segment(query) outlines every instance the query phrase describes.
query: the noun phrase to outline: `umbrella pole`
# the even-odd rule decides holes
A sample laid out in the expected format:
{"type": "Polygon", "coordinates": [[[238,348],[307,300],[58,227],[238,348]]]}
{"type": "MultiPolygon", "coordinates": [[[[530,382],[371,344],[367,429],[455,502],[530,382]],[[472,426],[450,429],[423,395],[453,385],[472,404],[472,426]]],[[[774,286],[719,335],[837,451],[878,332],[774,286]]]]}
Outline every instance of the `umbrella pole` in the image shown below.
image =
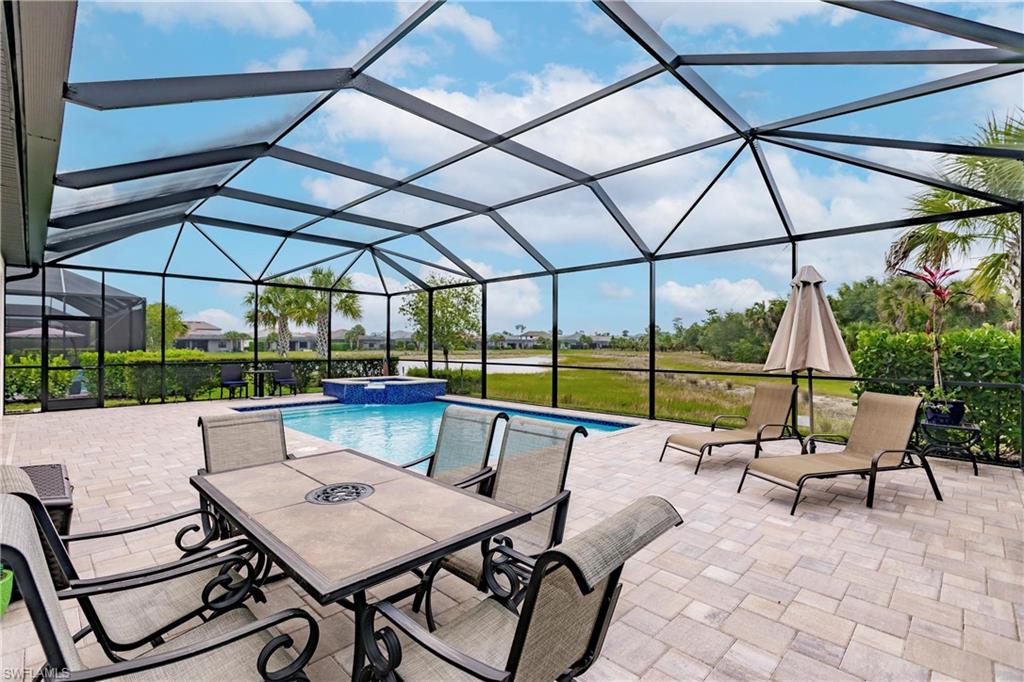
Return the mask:
{"type": "Polygon", "coordinates": [[[812,434],[816,433],[814,423],[813,386],[812,369],[808,367],[808,402],[810,430],[812,434]]]}

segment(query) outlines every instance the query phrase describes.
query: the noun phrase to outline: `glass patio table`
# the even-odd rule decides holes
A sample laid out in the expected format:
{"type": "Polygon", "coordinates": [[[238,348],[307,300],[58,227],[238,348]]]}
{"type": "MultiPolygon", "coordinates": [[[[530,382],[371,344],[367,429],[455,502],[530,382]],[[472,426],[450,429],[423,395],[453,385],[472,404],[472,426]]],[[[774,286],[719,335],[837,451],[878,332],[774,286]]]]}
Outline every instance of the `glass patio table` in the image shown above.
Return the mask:
{"type": "MultiPolygon", "coordinates": [[[[189,482],[289,576],[321,604],[338,603],[353,610],[357,627],[366,606],[366,590],[529,520],[529,512],[437,481],[351,450],[344,450],[225,472],[192,476],[189,482]]],[[[354,680],[365,663],[362,644],[358,635],[355,639],[352,674],[354,680]]]]}

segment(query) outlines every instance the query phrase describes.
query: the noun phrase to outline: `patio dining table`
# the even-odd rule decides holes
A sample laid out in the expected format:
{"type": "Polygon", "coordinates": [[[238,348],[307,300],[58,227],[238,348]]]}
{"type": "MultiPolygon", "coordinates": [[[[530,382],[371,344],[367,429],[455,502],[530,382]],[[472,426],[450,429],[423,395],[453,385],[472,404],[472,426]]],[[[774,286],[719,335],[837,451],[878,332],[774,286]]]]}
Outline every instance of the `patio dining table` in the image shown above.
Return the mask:
{"type": "MultiPolygon", "coordinates": [[[[352,450],[343,450],[218,473],[192,476],[190,483],[261,550],[321,605],[337,603],[353,610],[357,628],[366,606],[366,590],[529,520],[529,512],[471,493],[352,450]]],[[[351,676],[355,679],[364,664],[364,651],[357,631],[351,676]]]]}

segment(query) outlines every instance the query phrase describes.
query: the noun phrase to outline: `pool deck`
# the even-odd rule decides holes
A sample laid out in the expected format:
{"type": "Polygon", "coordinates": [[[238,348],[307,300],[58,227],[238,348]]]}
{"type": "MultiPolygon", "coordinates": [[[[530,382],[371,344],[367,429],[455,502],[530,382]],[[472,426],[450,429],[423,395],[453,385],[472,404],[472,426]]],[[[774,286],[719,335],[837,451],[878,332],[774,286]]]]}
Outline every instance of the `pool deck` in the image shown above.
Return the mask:
{"type": "MultiPolygon", "coordinates": [[[[735,490],[750,448],[729,448],[706,459],[699,477],[693,476],[693,459],[670,453],[663,464],[656,461],[667,433],[696,427],[640,420],[638,427],[596,435],[576,445],[567,485],[572,491],[568,536],[576,533],[645,494],[663,495],[677,506],[686,523],[656,541],[625,566],[623,594],[601,658],[585,680],[737,679],[742,680],[1024,680],[1024,475],[1014,470],[983,466],[977,478],[967,465],[937,459],[932,462],[946,501],[937,504],[921,471],[898,472],[880,478],[874,511],[863,506],[867,483],[853,476],[810,484],[794,518],[788,515],[792,492],[750,479],[740,495],[735,490]]],[[[204,460],[196,417],[254,403],[218,401],[11,416],[0,419],[4,464],[66,463],[75,488],[73,532],[120,526],[196,506],[196,495],[187,481],[204,460]]],[[[303,606],[322,619],[320,650],[307,671],[313,680],[341,680],[351,659],[352,623],[341,607],[319,607],[288,580],[273,585],[269,602],[257,612],[303,606]]],[[[144,533],[127,543],[119,538],[76,544],[74,560],[84,576],[128,570],[174,559],[172,531],[144,533]]],[[[23,603],[18,603],[2,618],[0,666],[6,672],[37,666],[43,657],[23,603]]],[[[439,579],[435,602],[440,623],[479,598],[472,588],[450,575],[439,579]]],[[[288,450],[299,456],[336,449],[337,445],[288,429],[288,450]]],[[[98,645],[88,638],[79,646],[88,665],[106,662],[98,645]]],[[[795,452],[795,444],[771,443],[767,454],[795,452]]],[[[73,630],[81,626],[79,610],[70,605],[65,612],[73,630]]],[[[278,404],[302,403],[322,396],[273,399],[278,404]]]]}

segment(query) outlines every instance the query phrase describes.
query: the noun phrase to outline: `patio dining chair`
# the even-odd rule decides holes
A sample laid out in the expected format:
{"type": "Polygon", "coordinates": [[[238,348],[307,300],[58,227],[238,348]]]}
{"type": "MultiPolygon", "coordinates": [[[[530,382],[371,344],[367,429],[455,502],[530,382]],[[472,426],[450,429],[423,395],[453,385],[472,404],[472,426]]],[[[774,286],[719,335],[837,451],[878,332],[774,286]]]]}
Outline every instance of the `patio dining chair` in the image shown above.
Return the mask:
{"type": "MultiPolygon", "coordinates": [[[[481,493],[492,498],[531,511],[531,520],[504,533],[500,541],[526,556],[535,556],[562,541],[571,493],[564,487],[576,434],[587,436],[586,428],[578,425],[518,416],[512,416],[507,423],[496,469],[488,470],[463,482],[466,487],[480,483],[481,493]]],[[[490,539],[478,545],[470,546],[432,563],[426,571],[416,593],[413,610],[418,611],[423,605],[429,628],[434,629],[431,596],[433,581],[442,568],[483,591],[486,587],[483,572],[484,556],[490,548],[490,539]]]]}
{"type": "MultiPolygon", "coordinates": [[[[45,659],[39,678],[69,682],[114,678],[138,680],[187,680],[213,677],[235,680],[305,679],[302,670],[314,654],[319,638],[318,625],[310,615],[299,609],[288,609],[258,621],[244,606],[227,607],[224,613],[174,637],[153,642],[154,648],[134,658],[98,667],[88,667],[80,657],[60,604],[61,600],[76,599],[89,616],[88,605],[99,597],[148,588],[153,599],[148,603],[136,605],[136,611],[164,609],[164,601],[174,599],[174,590],[163,575],[136,576],[99,585],[84,581],[58,593],[50,580],[33,513],[25,499],[3,493],[0,497],[0,554],[20,587],[45,659]],[[282,635],[272,628],[293,626],[296,621],[307,626],[308,632],[305,645],[294,657],[284,650],[295,642],[290,635],[282,635]]],[[[120,617],[133,620],[139,618],[138,612],[126,611],[120,617]]]]}
{"type": "Polygon", "coordinates": [[[241,364],[233,363],[231,364],[222,364],[220,367],[220,397],[223,399],[224,389],[228,388],[229,394],[229,398],[233,400],[236,390],[244,390],[245,396],[249,398],[249,386],[248,382],[243,375],[243,367],[241,364]]]}
{"type": "Polygon", "coordinates": [[[925,471],[936,499],[942,502],[942,496],[931,468],[924,454],[911,447],[910,441],[916,427],[921,398],[916,396],[902,396],[865,392],[860,396],[849,438],[833,434],[810,435],[804,440],[803,454],[759,459],[748,464],[739,485],[739,493],[748,475],[794,490],[796,494],[790,512],[794,515],[804,485],[809,480],[819,478],[831,478],[842,475],[857,475],[868,478],[867,507],[873,507],[877,473],[882,472],[921,468],[925,471]],[[816,454],[805,454],[820,440],[837,440],[846,444],[842,451],[816,454]]]}
{"type": "Polygon", "coordinates": [[[621,590],[620,577],[623,566],[631,556],[682,521],[674,507],[661,497],[648,496],[534,559],[501,544],[489,551],[485,564],[493,594],[432,633],[388,601],[372,604],[363,615],[357,630],[369,662],[362,674],[362,680],[403,680],[407,682],[477,679],[494,681],[519,680],[539,681],[570,680],[584,673],[598,659],[621,590]],[[386,623],[376,629],[378,615],[386,623]],[[407,637],[400,643],[396,629],[407,637]]]}
{"type": "Polygon", "coordinates": [[[271,368],[275,371],[271,376],[274,388],[279,395],[284,387],[288,388],[294,396],[298,394],[298,383],[294,373],[293,363],[281,362],[272,363],[271,368]]]}
{"type": "MultiPolygon", "coordinates": [[[[31,515],[47,581],[51,587],[78,600],[87,623],[73,638],[76,642],[92,632],[107,656],[113,661],[122,660],[121,653],[160,643],[167,633],[189,622],[210,619],[238,605],[251,596],[263,600],[257,584],[267,564],[264,556],[244,541],[238,540],[202,550],[187,552],[180,560],[126,572],[81,579],[66,547],[73,542],[119,536],[160,525],[164,519],[123,529],[65,536],[59,535],[27,475],[16,467],[5,467],[0,471],[3,481],[2,499],[18,499],[31,515]]],[[[199,530],[194,524],[179,531],[176,540],[179,546],[185,532],[199,530]]],[[[2,517],[5,525],[11,523],[7,517],[2,517]]]]}
{"type": "MultiPolygon", "coordinates": [[[[197,471],[199,475],[219,473],[246,467],[279,462],[292,457],[287,451],[286,440],[282,414],[279,410],[254,410],[223,415],[210,415],[198,417],[198,425],[202,431],[205,467],[197,471]]],[[[208,499],[200,494],[200,508],[206,512],[213,509],[208,499]]],[[[224,537],[234,534],[226,522],[221,521],[220,534],[224,537]]],[[[211,516],[203,516],[204,523],[210,520],[211,516]]]]}
{"type": "Polygon", "coordinates": [[[670,449],[697,457],[694,475],[698,473],[704,456],[710,454],[713,448],[727,445],[754,444],[754,460],[760,457],[763,442],[789,439],[801,440],[799,433],[788,423],[797,389],[797,385],[765,382],[756,384],[748,416],[736,415],[717,415],[712,422],[710,431],[684,431],[668,436],[658,462],[663,461],[666,451],[670,449]],[[743,426],[737,429],[717,430],[719,422],[726,419],[743,421],[743,426]]]}
{"type": "Polygon", "coordinates": [[[444,409],[435,448],[428,454],[402,466],[409,469],[427,462],[426,476],[453,485],[465,485],[465,481],[475,479],[487,471],[487,465],[498,421],[503,420],[507,422],[509,418],[506,413],[487,409],[474,408],[456,404],[451,404],[444,409]]]}

